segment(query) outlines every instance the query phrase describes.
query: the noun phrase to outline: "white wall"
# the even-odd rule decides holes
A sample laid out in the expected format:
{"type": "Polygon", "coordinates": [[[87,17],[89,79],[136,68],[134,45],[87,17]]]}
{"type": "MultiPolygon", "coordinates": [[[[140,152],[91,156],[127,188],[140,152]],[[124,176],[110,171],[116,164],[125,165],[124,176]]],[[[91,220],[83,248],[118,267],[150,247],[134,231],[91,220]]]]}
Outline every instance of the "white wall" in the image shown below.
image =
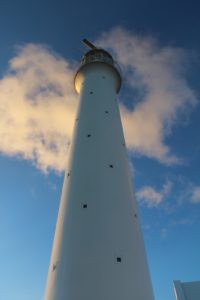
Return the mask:
{"type": "Polygon", "coordinates": [[[176,298],[178,300],[200,300],[200,281],[192,282],[185,282],[185,283],[178,281],[174,281],[174,287],[176,298]]]}
{"type": "Polygon", "coordinates": [[[80,101],[75,128],[69,163],[66,171],[61,200],[48,278],[45,300],[153,300],[152,291],[136,203],[132,188],[132,182],[121,123],[120,118],[116,92],[118,87],[118,76],[111,66],[101,63],[94,63],[81,69],[77,77],[76,88],[80,95],[80,101]]]}

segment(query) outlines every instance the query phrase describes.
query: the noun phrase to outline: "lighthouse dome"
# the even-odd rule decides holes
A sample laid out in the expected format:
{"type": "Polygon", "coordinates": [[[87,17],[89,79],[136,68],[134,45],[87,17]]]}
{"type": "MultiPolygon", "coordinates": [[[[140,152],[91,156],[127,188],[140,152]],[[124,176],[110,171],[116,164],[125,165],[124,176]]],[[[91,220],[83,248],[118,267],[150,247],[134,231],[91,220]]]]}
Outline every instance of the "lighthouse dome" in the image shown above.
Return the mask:
{"type": "Polygon", "coordinates": [[[110,53],[103,49],[94,47],[94,48],[85,53],[80,63],[79,67],[75,76],[74,81],[75,90],[79,93],[82,85],[84,81],[86,71],[90,70],[90,71],[98,68],[98,72],[101,69],[105,71],[110,73],[110,74],[114,79],[116,87],[117,93],[119,92],[121,85],[121,73],[119,65],[116,63],[110,53]]]}
{"type": "Polygon", "coordinates": [[[89,51],[84,55],[81,61],[81,66],[89,63],[96,62],[102,62],[107,63],[111,65],[114,65],[114,61],[112,57],[108,52],[103,49],[99,49],[97,48],[89,51]]]}

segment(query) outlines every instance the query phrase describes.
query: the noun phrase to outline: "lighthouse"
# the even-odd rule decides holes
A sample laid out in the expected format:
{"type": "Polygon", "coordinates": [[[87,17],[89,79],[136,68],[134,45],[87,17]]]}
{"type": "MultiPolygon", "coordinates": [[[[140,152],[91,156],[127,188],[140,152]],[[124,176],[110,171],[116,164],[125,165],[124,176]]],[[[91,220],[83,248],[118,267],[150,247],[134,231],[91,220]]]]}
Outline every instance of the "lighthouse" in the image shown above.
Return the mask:
{"type": "Polygon", "coordinates": [[[121,76],[119,68],[108,51],[96,47],[86,40],[83,41],[91,48],[83,57],[74,79],[74,86],[79,98],[79,103],[68,164],[66,169],[53,246],[46,287],[45,300],[153,300],[151,283],[135,197],[133,192],[131,175],[120,117],[117,98],[121,85],[121,76]]]}

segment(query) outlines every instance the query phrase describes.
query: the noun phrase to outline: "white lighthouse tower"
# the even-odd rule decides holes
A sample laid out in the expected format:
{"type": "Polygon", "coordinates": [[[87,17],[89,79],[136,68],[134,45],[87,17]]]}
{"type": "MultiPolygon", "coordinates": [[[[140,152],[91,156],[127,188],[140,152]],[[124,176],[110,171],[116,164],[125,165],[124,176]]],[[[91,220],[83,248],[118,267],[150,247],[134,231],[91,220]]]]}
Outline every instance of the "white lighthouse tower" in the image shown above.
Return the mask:
{"type": "Polygon", "coordinates": [[[84,56],[75,77],[74,84],[80,99],[69,160],[65,176],[52,253],[49,270],[46,291],[45,300],[153,300],[153,295],[144,246],[139,221],[136,203],[132,187],[132,182],[119,112],[117,97],[121,83],[121,78],[119,70],[112,57],[107,51],[97,48],[86,40],[84,42],[91,48],[84,56]]]}

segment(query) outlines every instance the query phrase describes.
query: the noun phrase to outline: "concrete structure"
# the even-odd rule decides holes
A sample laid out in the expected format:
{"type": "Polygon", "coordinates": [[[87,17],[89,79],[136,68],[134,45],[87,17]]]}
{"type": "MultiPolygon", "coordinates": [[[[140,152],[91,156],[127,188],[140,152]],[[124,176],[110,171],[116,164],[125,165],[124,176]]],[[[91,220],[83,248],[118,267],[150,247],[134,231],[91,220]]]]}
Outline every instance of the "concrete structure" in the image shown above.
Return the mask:
{"type": "Polygon", "coordinates": [[[184,283],[177,280],[175,281],[174,282],[174,288],[176,299],[177,300],[200,300],[200,281],[192,282],[184,282],[184,283]]]}
{"type": "Polygon", "coordinates": [[[118,106],[117,97],[121,84],[121,77],[119,71],[110,54],[102,49],[98,49],[93,46],[91,50],[86,53],[76,74],[74,84],[80,99],[69,160],[65,176],[53,247],[48,276],[45,300],[152,300],[153,296],[143,241],[135,198],[132,189],[132,182],[118,106]]]}

